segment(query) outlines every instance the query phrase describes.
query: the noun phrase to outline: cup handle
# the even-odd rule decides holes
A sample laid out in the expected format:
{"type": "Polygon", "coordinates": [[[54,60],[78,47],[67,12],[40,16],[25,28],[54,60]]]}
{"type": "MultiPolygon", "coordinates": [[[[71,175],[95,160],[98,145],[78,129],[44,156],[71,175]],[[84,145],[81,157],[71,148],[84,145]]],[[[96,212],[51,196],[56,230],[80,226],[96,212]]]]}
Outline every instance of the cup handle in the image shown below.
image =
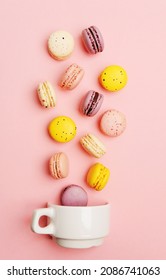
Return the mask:
{"type": "Polygon", "coordinates": [[[34,210],[33,214],[32,219],[31,229],[36,233],[41,234],[46,234],[53,235],[55,232],[55,226],[52,220],[54,212],[55,211],[51,208],[40,208],[42,209],[38,209],[34,210]],[[50,223],[45,227],[40,227],[39,222],[39,220],[42,216],[46,216],[50,218],[50,223]]]}

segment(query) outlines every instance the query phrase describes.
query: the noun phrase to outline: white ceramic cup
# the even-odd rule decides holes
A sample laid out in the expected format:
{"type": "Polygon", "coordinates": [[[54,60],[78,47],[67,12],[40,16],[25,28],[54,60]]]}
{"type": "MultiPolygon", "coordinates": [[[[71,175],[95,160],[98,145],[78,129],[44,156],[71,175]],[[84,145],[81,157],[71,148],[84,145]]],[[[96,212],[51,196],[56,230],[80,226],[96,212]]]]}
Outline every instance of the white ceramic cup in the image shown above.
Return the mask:
{"type": "Polygon", "coordinates": [[[51,204],[48,203],[48,208],[43,208],[34,210],[31,227],[34,232],[40,234],[47,234],[51,235],[56,242],[61,246],[69,248],[88,248],[94,246],[98,246],[102,244],[104,240],[104,237],[108,235],[110,226],[110,204],[108,203],[102,205],[94,206],[86,206],[80,207],[74,206],[63,206],[51,204]],[[41,227],[39,224],[39,219],[43,216],[48,216],[48,225],[45,227],[41,227]]]}

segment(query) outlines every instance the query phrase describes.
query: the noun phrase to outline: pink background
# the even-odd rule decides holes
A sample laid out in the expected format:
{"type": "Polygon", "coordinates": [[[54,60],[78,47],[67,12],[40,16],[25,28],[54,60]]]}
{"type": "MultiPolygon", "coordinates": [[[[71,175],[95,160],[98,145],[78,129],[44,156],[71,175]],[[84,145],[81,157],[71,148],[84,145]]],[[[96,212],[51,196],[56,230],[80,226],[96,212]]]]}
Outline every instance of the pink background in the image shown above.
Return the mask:
{"type": "Polygon", "coordinates": [[[0,111],[1,133],[1,178],[0,182],[1,198],[0,208],[1,212],[0,259],[166,259],[166,89],[166,34],[165,30],[166,22],[166,0],[141,0],[137,1],[127,0],[84,1],[80,0],[61,1],[53,0],[35,0],[23,1],[7,0],[1,2],[0,13],[1,23],[0,27],[1,41],[0,63],[1,67],[1,107],[0,111]],[[84,250],[65,249],[57,246],[48,236],[38,235],[32,232],[30,228],[31,218],[33,210],[45,206],[47,202],[58,203],[60,191],[66,186],[72,183],[79,184],[85,188],[89,196],[89,204],[96,204],[109,199],[112,205],[110,235],[106,238],[103,246],[84,250]],[[79,138],[87,132],[95,133],[107,146],[107,153],[99,161],[109,167],[111,171],[111,178],[104,191],[98,192],[91,189],[86,185],[85,178],[86,173],[91,164],[95,163],[96,159],[89,156],[82,150],[79,144],[79,138]],[[75,40],[75,49],[73,54],[68,60],[61,62],[56,61],[50,57],[47,51],[47,40],[51,32],[62,29],[72,32],[75,40]],[[47,125],[52,118],[63,114],[69,116],[74,119],[78,127],[78,133],[74,140],[66,144],[58,144],[51,139],[47,132],[47,125]],[[107,66],[112,64],[122,65],[126,70],[129,78],[127,86],[119,92],[112,94],[103,90],[98,83],[97,78],[100,72],[107,66]],[[102,113],[109,108],[120,110],[127,116],[127,128],[123,135],[113,139],[102,135],[98,128],[98,121],[102,113]],[[94,24],[102,31],[105,42],[104,52],[93,56],[87,54],[82,45],[80,38],[81,30],[94,24]],[[70,174],[67,179],[56,181],[51,178],[48,172],[48,161],[51,155],[59,151],[65,151],[70,159],[70,174]],[[85,70],[85,76],[80,85],[74,90],[70,92],[59,89],[58,82],[66,67],[74,62],[79,63],[85,70]],[[105,98],[104,103],[99,113],[93,118],[82,116],[79,111],[80,100],[89,89],[94,89],[104,94],[105,98]],[[55,109],[46,110],[40,106],[36,93],[38,82],[48,80],[54,85],[57,97],[57,105],[55,109]]]}

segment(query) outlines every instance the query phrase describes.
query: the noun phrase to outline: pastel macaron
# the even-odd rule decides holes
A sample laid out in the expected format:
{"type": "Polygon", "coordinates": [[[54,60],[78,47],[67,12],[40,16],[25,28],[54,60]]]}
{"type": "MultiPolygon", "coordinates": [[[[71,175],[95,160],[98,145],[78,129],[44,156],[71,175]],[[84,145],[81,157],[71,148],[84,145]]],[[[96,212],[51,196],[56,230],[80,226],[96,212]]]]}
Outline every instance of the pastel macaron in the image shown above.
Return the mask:
{"type": "Polygon", "coordinates": [[[112,65],[107,67],[101,72],[101,73],[99,77],[99,81],[102,87],[107,90],[113,92],[115,92],[123,88],[127,83],[128,78],[125,69],[120,66],[116,65],[112,65]]]}
{"type": "Polygon", "coordinates": [[[69,32],[61,30],[54,32],[50,35],[50,36],[48,40],[48,50],[50,54],[54,59],[59,60],[64,60],[68,58],[72,53],[74,49],[74,41],[73,37],[69,32]]]}
{"type": "Polygon", "coordinates": [[[102,116],[100,120],[100,128],[102,132],[106,135],[111,136],[113,137],[118,136],[123,133],[126,127],[126,119],[125,115],[121,112],[117,110],[113,109],[106,111],[102,116]]]}
{"type": "Polygon", "coordinates": [[[50,135],[54,140],[58,142],[65,143],[70,141],[75,137],[77,128],[75,123],[70,117],[64,116],[60,116],[55,118],[49,123],[48,130],[48,131],[50,135]]]}
{"type": "Polygon", "coordinates": [[[90,167],[87,174],[86,181],[87,179],[87,184],[91,187],[98,191],[102,190],[106,185],[109,179],[110,175],[110,170],[102,164],[100,163],[96,163],[90,167]]]}
{"type": "Polygon", "coordinates": [[[105,154],[106,153],[106,149],[104,144],[95,136],[92,134],[87,134],[80,139],[80,143],[84,150],[89,154],[97,158],[99,158],[105,154]]]}
{"type": "Polygon", "coordinates": [[[69,162],[68,158],[66,154],[62,152],[60,152],[55,154],[50,158],[49,163],[49,168],[51,176],[55,179],[59,179],[66,178],[68,176],[69,172],[69,162]]]}
{"type": "Polygon", "coordinates": [[[88,197],[86,191],[81,187],[73,184],[68,186],[62,191],[61,196],[61,204],[64,206],[86,206],[88,202],[88,197]]]}
{"type": "Polygon", "coordinates": [[[81,106],[81,110],[83,114],[90,117],[96,115],[99,110],[100,109],[103,102],[104,98],[103,94],[97,92],[93,90],[89,90],[91,91],[88,91],[82,102],[81,106]]]}
{"type": "Polygon", "coordinates": [[[39,100],[42,106],[46,108],[55,107],[56,103],[56,97],[55,92],[53,87],[49,81],[47,81],[40,83],[38,86],[37,91],[39,100]]]}
{"type": "Polygon", "coordinates": [[[84,75],[84,71],[83,68],[78,65],[74,63],[75,64],[71,64],[66,70],[61,79],[60,83],[60,87],[66,89],[71,90],[75,88],[79,84],[82,79],[84,75]]]}
{"type": "Polygon", "coordinates": [[[103,37],[98,27],[94,26],[90,26],[90,27],[83,30],[82,33],[82,40],[86,50],[87,50],[87,52],[91,54],[95,54],[99,52],[102,52],[104,48],[104,42],[103,37]]]}

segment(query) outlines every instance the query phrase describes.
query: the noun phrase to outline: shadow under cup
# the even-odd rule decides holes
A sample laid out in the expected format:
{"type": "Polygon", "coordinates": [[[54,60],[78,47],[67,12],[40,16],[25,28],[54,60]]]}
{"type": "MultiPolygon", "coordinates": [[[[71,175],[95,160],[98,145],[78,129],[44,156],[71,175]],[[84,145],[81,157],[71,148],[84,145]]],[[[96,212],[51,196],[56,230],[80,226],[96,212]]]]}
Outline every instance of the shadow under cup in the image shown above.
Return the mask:
{"type": "Polygon", "coordinates": [[[48,208],[43,208],[34,210],[31,227],[34,232],[40,234],[47,234],[51,235],[56,242],[61,246],[69,248],[88,248],[94,246],[98,246],[102,244],[105,236],[109,235],[110,223],[110,204],[106,203],[102,205],[92,206],[62,206],[48,203],[48,208]],[[42,216],[47,216],[49,221],[47,227],[42,227],[39,225],[39,221],[42,216]]]}

